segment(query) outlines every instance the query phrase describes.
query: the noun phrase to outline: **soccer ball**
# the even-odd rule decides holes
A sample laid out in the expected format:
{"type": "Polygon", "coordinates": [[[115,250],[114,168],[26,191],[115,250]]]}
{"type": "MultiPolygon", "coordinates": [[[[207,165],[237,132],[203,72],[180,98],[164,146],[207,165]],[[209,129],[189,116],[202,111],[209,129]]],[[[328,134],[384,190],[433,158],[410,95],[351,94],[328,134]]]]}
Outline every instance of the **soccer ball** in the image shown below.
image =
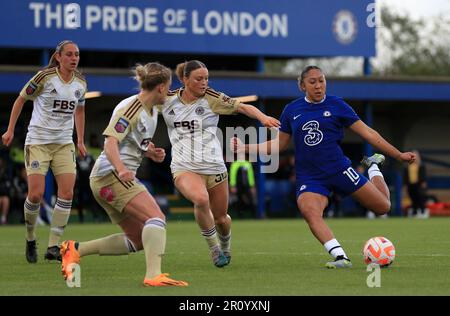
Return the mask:
{"type": "Polygon", "coordinates": [[[391,241],[384,237],[373,237],[366,242],[363,249],[364,261],[367,264],[377,264],[381,267],[386,267],[390,265],[394,261],[395,257],[395,247],[391,241]]]}

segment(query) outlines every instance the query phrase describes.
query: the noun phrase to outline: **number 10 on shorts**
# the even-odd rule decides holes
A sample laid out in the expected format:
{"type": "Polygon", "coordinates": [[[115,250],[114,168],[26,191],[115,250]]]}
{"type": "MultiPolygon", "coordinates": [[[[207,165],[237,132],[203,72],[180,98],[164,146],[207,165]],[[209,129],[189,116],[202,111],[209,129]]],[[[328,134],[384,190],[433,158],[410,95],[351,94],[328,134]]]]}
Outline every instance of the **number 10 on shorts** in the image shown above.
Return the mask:
{"type": "Polygon", "coordinates": [[[360,179],[360,175],[351,167],[350,167],[344,171],[343,170],[343,174],[347,176],[353,183],[355,185],[357,185],[359,183],[360,179]]]}

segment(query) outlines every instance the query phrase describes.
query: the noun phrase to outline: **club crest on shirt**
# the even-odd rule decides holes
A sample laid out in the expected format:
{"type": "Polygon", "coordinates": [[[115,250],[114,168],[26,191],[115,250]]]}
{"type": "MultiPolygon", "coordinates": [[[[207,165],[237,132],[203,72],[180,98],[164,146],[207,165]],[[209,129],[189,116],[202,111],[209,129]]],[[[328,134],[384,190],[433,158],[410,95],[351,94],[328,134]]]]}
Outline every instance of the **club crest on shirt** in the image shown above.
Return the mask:
{"type": "Polygon", "coordinates": [[[195,111],[195,112],[197,115],[201,115],[204,114],[205,110],[204,108],[200,106],[201,107],[197,107],[195,111]]]}
{"type": "Polygon", "coordinates": [[[33,161],[32,161],[30,166],[31,166],[32,169],[38,169],[40,165],[39,162],[40,161],[35,161],[37,160],[33,161]]]}
{"type": "Polygon", "coordinates": [[[122,118],[120,118],[117,122],[115,126],[114,127],[115,131],[119,133],[124,133],[127,128],[129,124],[130,123],[126,120],[122,118]]]}
{"type": "Polygon", "coordinates": [[[81,97],[81,90],[75,90],[74,94],[77,99],[80,99],[81,97]]]}
{"type": "Polygon", "coordinates": [[[35,91],[37,87],[36,85],[30,82],[30,83],[26,89],[26,94],[28,95],[32,95],[35,91]]]}

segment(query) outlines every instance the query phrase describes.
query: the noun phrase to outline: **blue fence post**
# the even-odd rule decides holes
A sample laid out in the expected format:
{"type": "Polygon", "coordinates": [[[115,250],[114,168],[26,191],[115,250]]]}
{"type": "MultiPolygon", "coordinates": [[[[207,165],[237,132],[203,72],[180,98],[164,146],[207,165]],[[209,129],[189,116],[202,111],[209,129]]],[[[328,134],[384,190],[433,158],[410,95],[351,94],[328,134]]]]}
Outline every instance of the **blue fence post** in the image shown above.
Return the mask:
{"type": "Polygon", "coordinates": [[[49,50],[45,49],[43,51],[42,49],[41,58],[41,65],[43,66],[47,65],[50,59],[50,55],[49,50]]]}
{"type": "MultiPolygon", "coordinates": [[[[373,125],[373,110],[372,105],[367,102],[364,102],[364,110],[365,122],[368,126],[372,127],[373,125]]],[[[364,59],[363,66],[363,70],[364,76],[368,76],[372,73],[371,68],[370,59],[366,57],[364,59]]],[[[365,142],[364,145],[364,155],[369,156],[373,155],[373,150],[371,145],[367,142],[365,142]]]]}
{"type": "MultiPolygon", "coordinates": [[[[266,180],[265,175],[262,171],[262,164],[258,154],[257,164],[258,176],[258,180],[257,201],[258,199],[257,208],[257,218],[264,218],[266,213],[265,206],[265,182],[266,180]]],[[[262,73],[264,72],[264,57],[258,57],[257,62],[256,68],[257,72],[262,73]]],[[[264,104],[261,100],[258,103],[258,108],[263,112],[265,112],[264,104]]],[[[258,143],[260,141],[259,129],[258,131],[258,143]]],[[[261,127],[261,125],[258,121],[257,128],[261,127]]]]}
{"type": "Polygon", "coordinates": [[[258,201],[257,210],[257,218],[264,218],[265,216],[265,180],[266,182],[265,174],[261,171],[262,165],[260,160],[258,156],[258,163],[257,161],[259,173],[258,174],[258,188],[257,197],[258,201]]]}
{"type": "MultiPolygon", "coordinates": [[[[373,127],[373,109],[372,105],[367,102],[364,103],[364,108],[365,122],[368,126],[373,127]]],[[[373,150],[372,145],[367,142],[364,142],[364,155],[368,156],[368,157],[373,155],[373,150]]]]}

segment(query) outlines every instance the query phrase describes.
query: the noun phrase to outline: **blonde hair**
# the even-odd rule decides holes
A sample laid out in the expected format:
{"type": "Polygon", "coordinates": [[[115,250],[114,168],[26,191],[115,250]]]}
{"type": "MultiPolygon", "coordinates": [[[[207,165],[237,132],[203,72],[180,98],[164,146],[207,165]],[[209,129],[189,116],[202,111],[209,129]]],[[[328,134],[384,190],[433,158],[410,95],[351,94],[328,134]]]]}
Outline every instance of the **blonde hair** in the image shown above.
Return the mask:
{"type": "Polygon", "coordinates": [[[135,80],[139,82],[140,87],[142,90],[151,91],[158,85],[167,82],[171,80],[171,76],[172,74],[170,69],[156,62],[152,62],[144,65],[137,64],[133,70],[135,77],[134,75],[135,80]]]}
{"type": "Polygon", "coordinates": [[[193,71],[200,68],[207,68],[206,66],[203,62],[196,60],[190,60],[192,61],[188,61],[178,64],[176,68],[176,74],[181,83],[184,84],[183,79],[185,77],[189,77],[192,71],[193,71]]]}
{"type": "Polygon", "coordinates": [[[64,40],[57,45],[55,51],[52,55],[50,59],[49,63],[44,69],[52,68],[55,67],[59,67],[59,63],[56,58],[56,54],[62,55],[61,54],[66,44],[73,44],[77,46],[78,45],[74,42],[70,40],[64,40]]]}

